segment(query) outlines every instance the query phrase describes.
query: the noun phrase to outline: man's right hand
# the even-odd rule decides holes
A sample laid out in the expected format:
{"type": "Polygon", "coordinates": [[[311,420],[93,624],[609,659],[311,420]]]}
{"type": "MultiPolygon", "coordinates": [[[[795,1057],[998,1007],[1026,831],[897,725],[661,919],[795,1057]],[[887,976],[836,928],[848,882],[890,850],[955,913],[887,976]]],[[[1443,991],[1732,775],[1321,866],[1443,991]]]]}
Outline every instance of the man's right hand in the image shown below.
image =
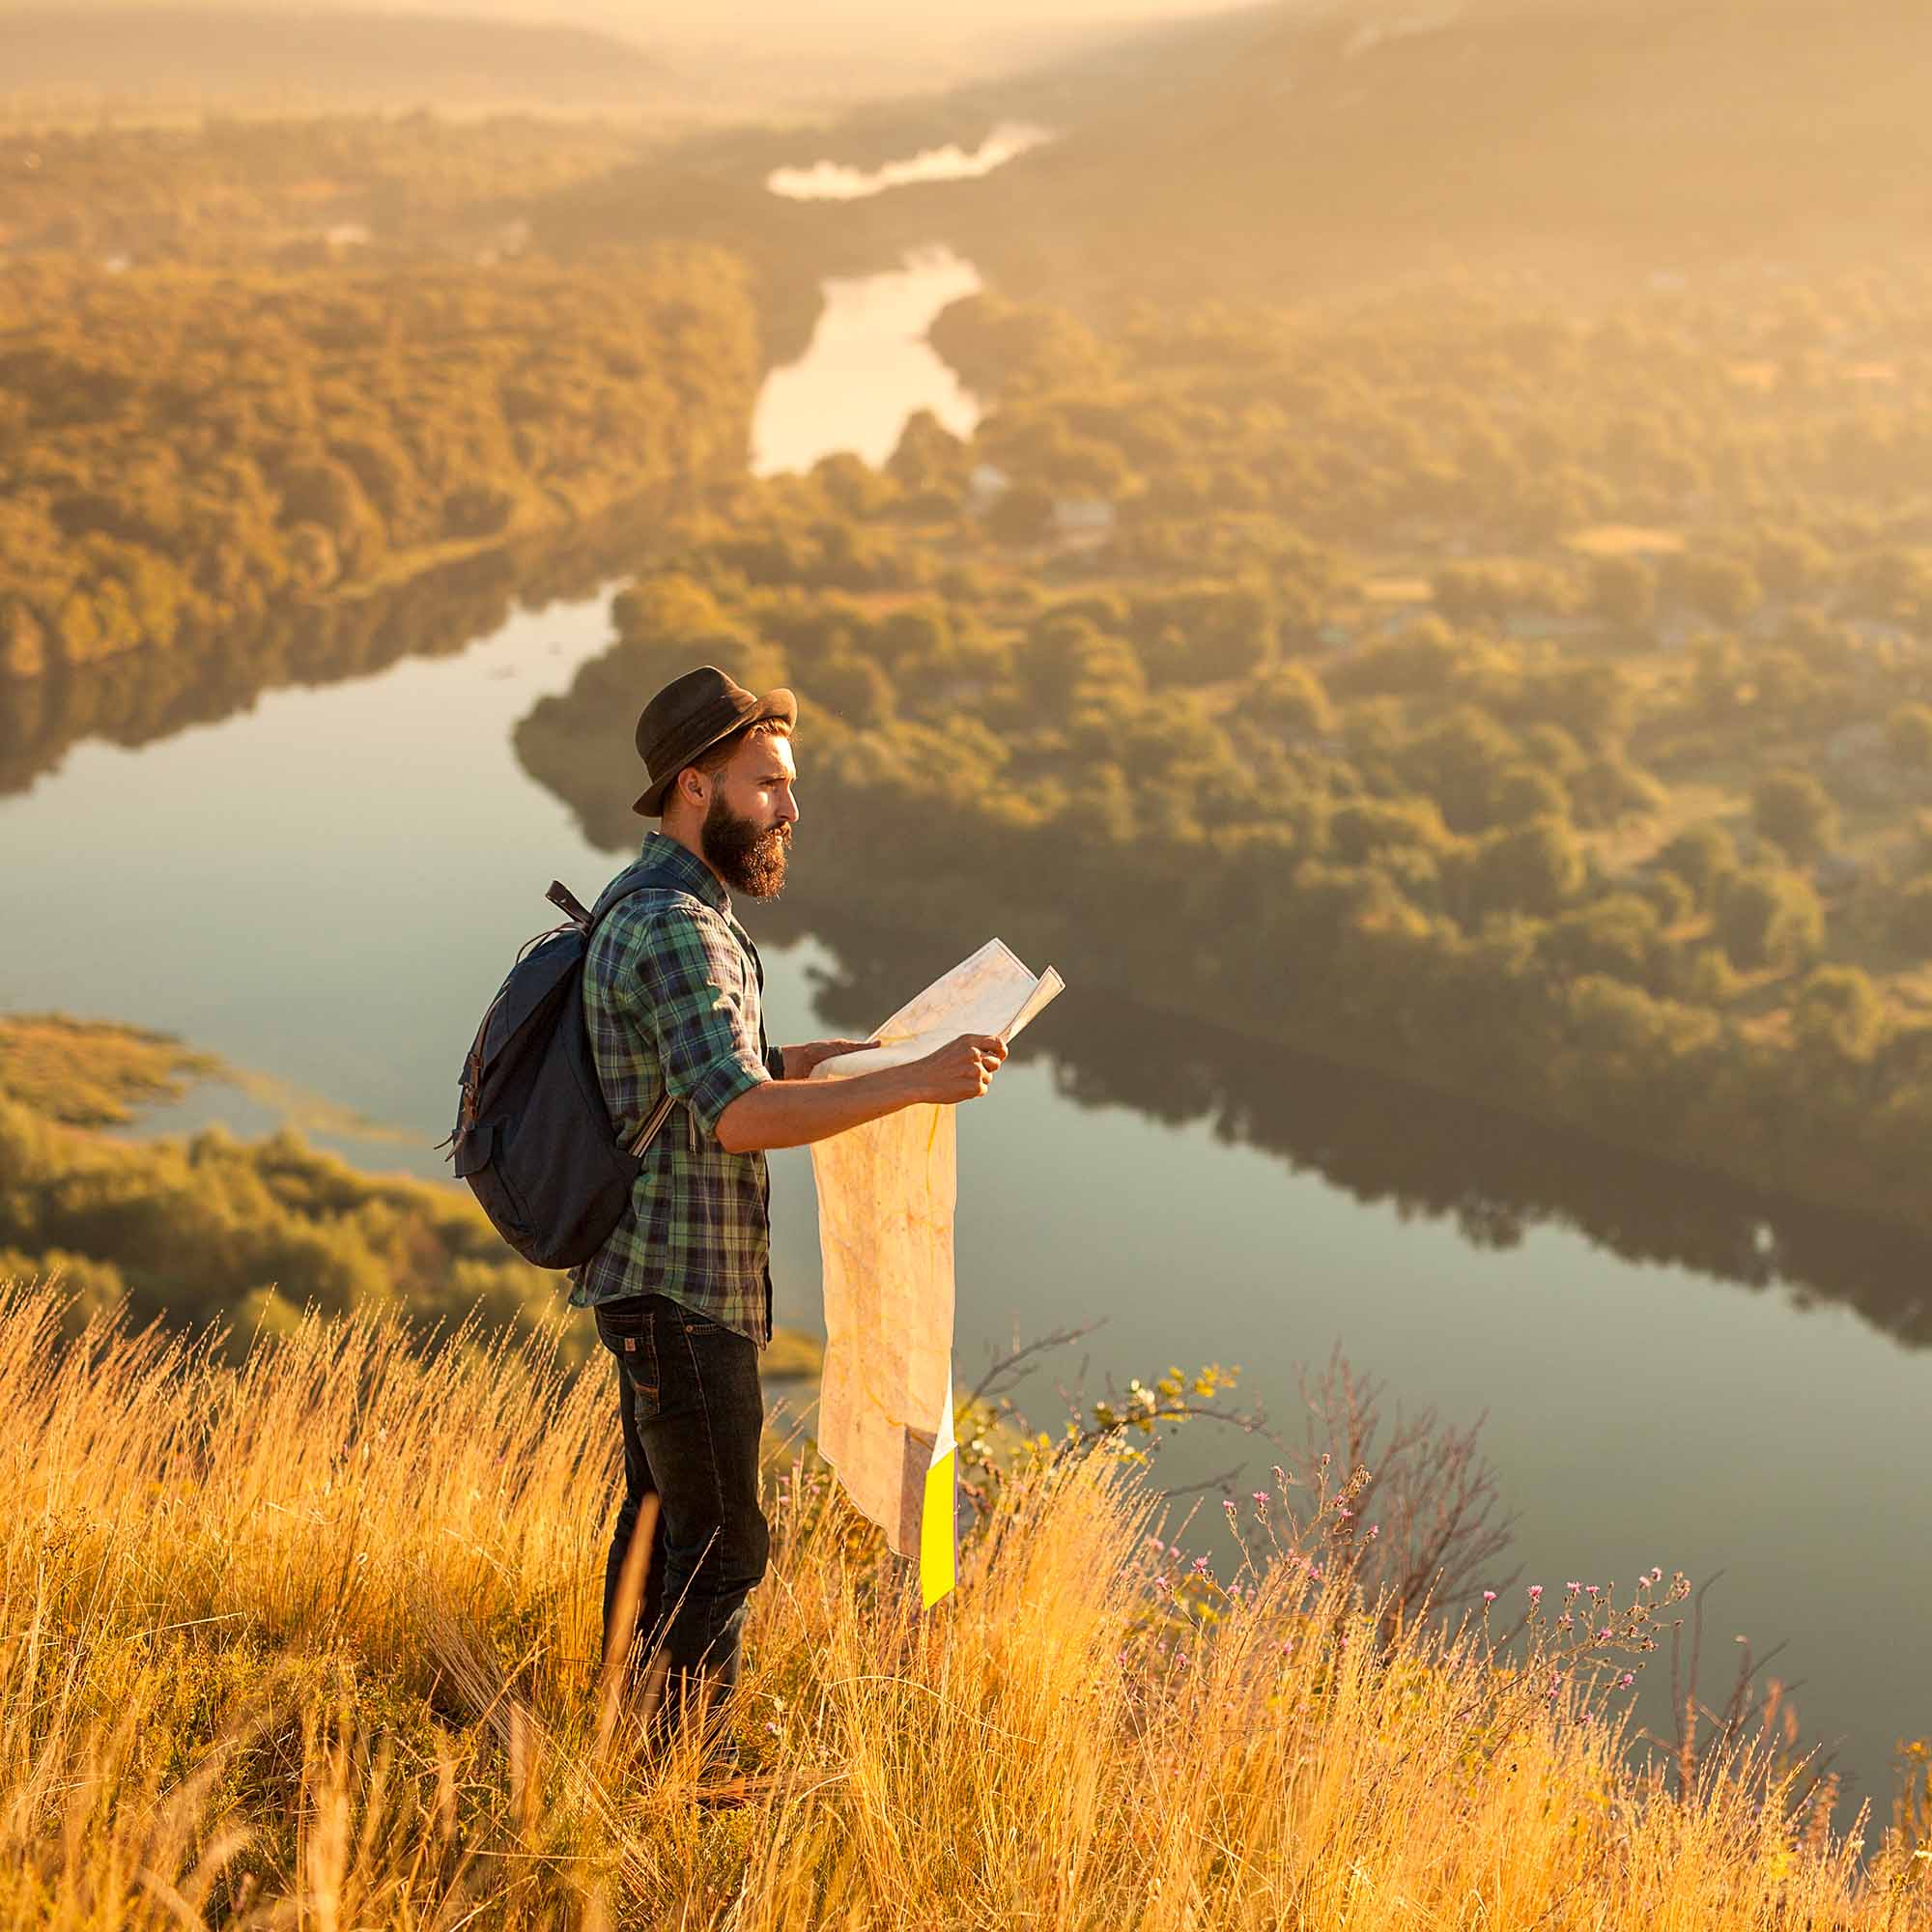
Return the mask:
{"type": "Polygon", "coordinates": [[[915,1104],[954,1104],[983,1095],[1008,1051],[997,1036],[966,1035],[924,1057],[899,1065],[837,1080],[762,1080],[731,1100],[717,1118],[716,1137],[723,1150],[734,1153],[812,1144],[915,1104]]]}
{"type": "Polygon", "coordinates": [[[993,1076],[1008,1055],[1007,1043],[997,1036],[964,1035],[911,1065],[920,1078],[919,1099],[930,1104],[954,1104],[980,1097],[987,1092],[993,1076]]]}

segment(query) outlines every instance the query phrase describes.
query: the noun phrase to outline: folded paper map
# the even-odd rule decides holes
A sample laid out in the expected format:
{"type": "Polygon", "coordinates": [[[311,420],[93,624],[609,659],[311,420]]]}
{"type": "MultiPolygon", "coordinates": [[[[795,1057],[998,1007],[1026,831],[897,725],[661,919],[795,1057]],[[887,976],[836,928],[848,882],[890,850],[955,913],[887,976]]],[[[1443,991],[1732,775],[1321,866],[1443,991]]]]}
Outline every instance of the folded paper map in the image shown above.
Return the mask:
{"type": "MultiPolygon", "coordinates": [[[[954,1297],[953,1227],[956,1187],[954,1108],[921,1105],[813,1145],[812,1154],[819,1208],[827,1345],[820,1390],[819,1447],[857,1508],[881,1527],[895,1552],[919,1555],[925,1498],[939,1438],[934,1424],[951,1401],[954,1297]]],[[[873,1034],[873,1046],[821,1063],[813,1078],[841,1078],[920,1059],[964,1034],[997,1035],[1009,1041],[1064,988],[1057,972],[1036,976],[1001,942],[994,939],[912,1000],[873,1034]]]]}

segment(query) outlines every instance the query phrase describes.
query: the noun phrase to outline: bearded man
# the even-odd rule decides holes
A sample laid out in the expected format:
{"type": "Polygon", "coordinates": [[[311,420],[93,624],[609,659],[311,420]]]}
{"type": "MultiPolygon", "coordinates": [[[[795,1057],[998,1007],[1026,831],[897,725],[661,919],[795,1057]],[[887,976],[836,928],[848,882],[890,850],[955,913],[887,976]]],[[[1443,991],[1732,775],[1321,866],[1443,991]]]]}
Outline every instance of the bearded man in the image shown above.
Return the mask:
{"type": "Polygon", "coordinates": [[[731,1756],[714,1715],[736,1681],[746,1600],[766,1570],[769,1534],[758,1497],[763,1404],[756,1360],[772,1327],[766,1150],[809,1144],[917,1103],[953,1103],[983,1095],[1007,1050],[996,1037],[965,1036],[920,1063],[841,1081],[808,1083],[817,1064],[866,1043],[838,1039],[770,1049],[761,1021],[762,964],[734,912],[731,895],[769,899],[782,887],[799,812],[794,794],[796,699],[781,688],[759,698],[710,666],[676,678],[645,705],[635,737],[649,781],[634,810],[663,824],[644,838],[639,858],[608,886],[583,974],[584,1014],[606,1102],[621,1140],[631,1146],[666,1095],[675,1104],[645,1152],[627,1210],[601,1250],[574,1272],[573,1304],[592,1308],[599,1337],[617,1361],[626,1490],[606,1563],[605,1661],[638,1678],[653,1657],[661,1709],[671,1721],[711,1707],[715,1754],[731,1756]],[[642,1518],[652,1522],[648,1545],[637,1537],[642,1518]]]}

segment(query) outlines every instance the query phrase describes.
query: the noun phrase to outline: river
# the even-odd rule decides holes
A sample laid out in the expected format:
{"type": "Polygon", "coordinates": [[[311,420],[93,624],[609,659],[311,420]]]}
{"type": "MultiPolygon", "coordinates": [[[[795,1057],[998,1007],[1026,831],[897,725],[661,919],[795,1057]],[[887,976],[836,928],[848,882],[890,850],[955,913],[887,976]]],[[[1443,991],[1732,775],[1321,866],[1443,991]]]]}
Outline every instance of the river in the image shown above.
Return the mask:
{"type": "MultiPolygon", "coordinates": [[[[1119,1001],[1086,1003],[1078,980],[960,1131],[959,1366],[969,1383],[997,1345],[1098,1319],[1089,1381],[1215,1360],[1242,1368],[1239,1391],[1297,1435],[1295,1373],[1339,1343],[1403,1405],[1476,1422],[1517,1525],[1509,1566],[1556,1594],[1568,1578],[1627,1584],[1654,1564],[1710,1578],[1706,1690],[1730,1669],[1733,1634],[1789,1645],[1776,1674],[1799,1681],[1807,1735],[1835,1746],[1857,1792],[1886,1803],[1894,1739],[1932,1726],[1932,1682],[1918,1632],[1932,1580],[1923,1494],[1932,1352],[1914,1345],[1925,1280],[1891,1278],[1914,1264],[1814,1228],[1810,1247],[1842,1256],[1842,1278],[1797,1293],[1755,1250],[1803,1243],[1702,1183],[1242,1040],[1211,1040],[1119,1001]],[[1704,1217],[1724,1234],[1694,1266],[1704,1217]]],[[[588,845],[562,805],[522,771],[508,742],[517,720],[609,641],[611,584],[593,596],[516,612],[456,654],[406,659],[354,681],[264,694],[245,711],[132,748],[84,741],[0,806],[0,1006],[94,1013],[171,1030],[390,1130],[328,1141],[366,1164],[435,1176],[469,1030],[518,944],[551,921],[540,893],[557,875],[588,899],[618,860],[588,845]]],[[[906,353],[973,271],[939,254],[865,283],[836,284],[810,354],[771,378],[757,426],[761,469],[856,445],[874,458],[918,407],[970,427],[972,402],[932,355],[906,353]]],[[[773,1037],[813,1037],[867,952],[923,963],[921,935],[857,935],[811,896],[810,746],[801,744],[800,895],[766,953],[773,1037]]],[[[810,1162],[797,1152],[773,1161],[779,1320],[818,1327],[810,1162]]],[[[1201,1425],[1174,1445],[1167,1479],[1185,1484],[1244,1462],[1236,1492],[1255,1487],[1276,1453],[1201,1425]]],[[[272,1105],[213,1087],[162,1125],[219,1116],[251,1132],[276,1118],[272,1105]]],[[[1036,1420],[1054,1422],[1053,1383],[1077,1372],[1075,1356],[1049,1361],[1028,1386],[1036,1420]]],[[[1663,1724],[1668,1658],[1658,1658],[1640,1710],[1663,1724]]],[[[913,982],[873,994],[881,1018],[913,982]]]]}
{"type": "Polygon", "coordinates": [[[923,150],[914,156],[866,170],[824,157],[810,167],[779,167],[769,175],[766,185],[770,192],[786,199],[849,201],[872,197],[899,186],[980,179],[1051,138],[1050,131],[1024,123],[1003,123],[990,129],[976,150],[968,151],[954,143],[923,150]]]}
{"type": "Polygon", "coordinates": [[[936,248],[910,255],[898,270],[865,276],[829,278],[824,285],[824,306],[809,349],[799,362],[771,371],[760,393],[753,423],[753,469],[759,476],[809,468],[822,454],[848,450],[877,467],[893,452],[914,396],[954,434],[969,434],[979,418],[977,405],[952,369],[935,355],[925,335],[940,309],[980,290],[981,282],[974,267],[946,248],[936,248]]]}

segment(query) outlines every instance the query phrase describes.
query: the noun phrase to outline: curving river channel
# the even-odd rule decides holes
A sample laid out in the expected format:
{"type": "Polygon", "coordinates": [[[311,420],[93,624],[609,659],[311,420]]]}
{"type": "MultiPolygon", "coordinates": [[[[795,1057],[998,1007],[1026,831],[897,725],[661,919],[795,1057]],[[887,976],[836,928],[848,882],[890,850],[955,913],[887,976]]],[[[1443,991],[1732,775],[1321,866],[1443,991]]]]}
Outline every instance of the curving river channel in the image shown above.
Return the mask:
{"type": "MultiPolygon", "coordinates": [[[[1922,1608],[1932,1596],[1925,1501],[1931,1370],[1920,1259],[1842,1230],[1764,1219],[1716,1187],[1244,1040],[1198,1038],[1148,1010],[1085,998],[1077,981],[960,1133],[960,1378],[975,1380],[992,1345],[1102,1318],[1089,1378],[1215,1360],[1242,1366],[1241,1391],[1296,1435],[1295,1364],[1319,1364],[1338,1340],[1406,1406],[1476,1421],[1515,1523],[1520,1583],[1631,1580],[1654,1564],[1710,1578],[1706,1668],[1728,1673],[1734,1633],[1789,1646],[1776,1667],[1860,1793],[1886,1802],[1893,1741],[1932,1724],[1922,1608]]],[[[394,1129],[396,1138],[325,1138],[366,1164],[434,1176],[469,1031],[518,944],[550,922],[539,894],[557,875],[587,898],[619,861],[587,845],[564,806],[522,772],[509,744],[515,723],[610,639],[610,587],[515,613],[451,655],[405,658],[357,680],[263,695],[246,711],[131,749],[87,741],[0,808],[0,1007],[67,1009],[164,1028],[394,1129]]],[[[968,427],[973,404],[922,341],[932,314],[975,282],[970,265],[934,253],[892,274],[834,285],[810,353],[770,379],[756,425],[759,468],[792,468],[837,448],[878,457],[915,408],[968,427]]],[[[942,965],[918,934],[852,934],[811,894],[810,748],[802,744],[801,907],[788,910],[766,952],[773,1037],[805,1037],[882,1013],[942,965]]],[[[779,1319],[816,1327],[817,1265],[808,1160],[774,1160],[779,1319]]],[[[1181,1485],[1244,1462],[1243,1491],[1276,1459],[1266,1444],[1204,1432],[1175,1444],[1167,1479],[1181,1485]]],[[[266,1104],[213,1087],[162,1125],[219,1116],[251,1132],[275,1119],[266,1104]]],[[[1050,1425],[1070,1357],[1036,1377],[1035,1418],[1050,1425]]],[[[1660,1659],[1642,1694],[1643,1717],[1662,1725],[1668,1665],[1660,1659]]]]}

